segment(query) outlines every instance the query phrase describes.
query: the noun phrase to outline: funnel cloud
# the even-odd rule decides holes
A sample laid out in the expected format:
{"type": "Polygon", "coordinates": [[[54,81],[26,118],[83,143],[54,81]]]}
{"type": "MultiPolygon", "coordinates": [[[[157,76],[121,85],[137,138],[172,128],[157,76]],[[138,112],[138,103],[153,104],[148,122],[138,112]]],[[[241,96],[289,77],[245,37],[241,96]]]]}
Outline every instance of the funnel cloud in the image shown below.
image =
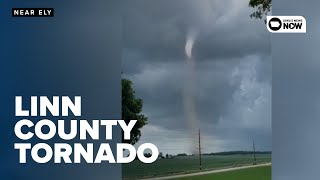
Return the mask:
{"type": "MultiPolygon", "coordinates": [[[[194,43],[195,40],[193,36],[188,36],[186,42],[185,47],[185,51],[187,58],[187,66],[186,71],[187,77],[185,83],[184,93],[183,100],[185,114],[185,118],[186,118],[191,137],[192,139],[192,135],[196,134],[199,128],[198,120],[197,117],[196,113],[195,96],[195,62],[193,58],[192,57],[192,51],[194,43]]],[[[197,144],[196,137],[194,137],[192,141],[189,141],[191,150],[194,153],[198,152],[197,151],[197,144]]]]}
{"type": "Polygon", "coordinates": [[[187,39],[185,47],[185,51],[188,59],[191,59],[192,57],[192,51],[194,42],[194,38],[190,36],[191,37],[187,37],[187,39]]]}

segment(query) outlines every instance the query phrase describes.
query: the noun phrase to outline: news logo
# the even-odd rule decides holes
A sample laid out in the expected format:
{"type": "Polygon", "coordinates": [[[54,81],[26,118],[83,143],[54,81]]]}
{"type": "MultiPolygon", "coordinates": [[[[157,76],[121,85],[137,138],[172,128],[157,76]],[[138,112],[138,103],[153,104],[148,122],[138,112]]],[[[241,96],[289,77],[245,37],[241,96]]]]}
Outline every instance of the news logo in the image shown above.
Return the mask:
{"type": "Polygon", "coordinates": [[[269,32],[274,33],[306,33],[306,21],[304,17],[302,16],[267,16],[267,21],[266,25],[269,32]]]}

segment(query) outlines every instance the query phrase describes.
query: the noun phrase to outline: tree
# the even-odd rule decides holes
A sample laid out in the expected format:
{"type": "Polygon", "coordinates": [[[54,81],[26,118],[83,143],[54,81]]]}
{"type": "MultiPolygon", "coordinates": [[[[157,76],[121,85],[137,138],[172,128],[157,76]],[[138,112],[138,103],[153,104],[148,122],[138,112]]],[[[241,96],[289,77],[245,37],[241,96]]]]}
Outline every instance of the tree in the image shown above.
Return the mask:
{"type": "Polygon", "coordinates": [[[249,6],[253,8],[256,8],[256,11],[251,14],[250,17],[253,18],[261,19],[266,16],[271,9],[272,4],[271,0],[250,0],[249,2],[249,6]]]}
{"type": "Polygon", "coordinates": [[[162,152],[160,152],[158,156],[158,158],[159,158],[163,159],[164,157],[162,152]]]}
{"type": "Polygon", "coordinates": [[[180,157],[183,156],[189,156],[185,153],[182,153],[175,155],[178,156],[180,157]]]}
{"type": "Polygon", "coordinates": [[[133,145],[134,144],[138,142],[141,136],[141,132],[140,130],[143,126],[147,124],[147,117],[141,113],[143,107],[143,103],[142,99],[138,98],[135,97],[135,91],[133,90],[132,83],[130,80],[126,79],[122,79],[122,119],[128,124],[130,120],[137,120],[137,122],[133,128],[131,132],[131,136],[130,140],[124,140],[123,135],[122,133],[122,142],[125,143],[129,143],[133,145]]]}

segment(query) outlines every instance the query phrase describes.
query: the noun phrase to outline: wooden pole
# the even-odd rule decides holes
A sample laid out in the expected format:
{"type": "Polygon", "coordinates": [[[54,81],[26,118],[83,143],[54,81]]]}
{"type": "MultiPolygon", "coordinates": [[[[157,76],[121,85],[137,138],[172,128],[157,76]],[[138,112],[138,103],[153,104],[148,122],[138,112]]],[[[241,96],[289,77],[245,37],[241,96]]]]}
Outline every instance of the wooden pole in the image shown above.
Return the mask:
{"type": "Polygon", "coordinates": [[[200,128],[198,133],[199,139],[199,163],[200,167],[199,165],[200,170],[202,170],[202,163],[201,150],[201,140],[200,136],[201,138],[200,130],[200,128]]]}

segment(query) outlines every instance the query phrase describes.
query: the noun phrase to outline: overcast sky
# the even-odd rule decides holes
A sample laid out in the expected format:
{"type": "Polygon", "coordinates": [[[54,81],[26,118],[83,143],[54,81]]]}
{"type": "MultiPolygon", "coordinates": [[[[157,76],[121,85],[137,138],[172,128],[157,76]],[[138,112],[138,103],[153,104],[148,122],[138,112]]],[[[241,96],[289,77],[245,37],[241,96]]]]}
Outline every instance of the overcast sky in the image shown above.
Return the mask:
{"type": "Polygon", "coordinates": [[[193,153],[190,146],[197,143],[196,132],[191,132],[188,128],[183,102],[183,95],[188,72],[185,50],[186,37],[191,33],[197,34],[192,52],[195,62],[195,83],[196,90],[193,92],[198,122],[201,132],[203,152],[210,152],[240,150],[252,150],[252,140],[255,140],[257,150],[271,150],[271,140],[272,136],[271,125],[271,79],[270,36],[265,27],[263,20],[250,19],[249,15],[253,10],[248,7],[248,0],[196,0],[133,0],[126,6],[123,26],[124,30],[124,46],[122,63],[124,76],[133,81],[137,97],[142,98],[144,102],[143,113],[149,117],[148,124],[142,130],[142,137],[139,143],[150,142],[158,146],[161,152],[175,154],[181,152],[193,153]]]}

